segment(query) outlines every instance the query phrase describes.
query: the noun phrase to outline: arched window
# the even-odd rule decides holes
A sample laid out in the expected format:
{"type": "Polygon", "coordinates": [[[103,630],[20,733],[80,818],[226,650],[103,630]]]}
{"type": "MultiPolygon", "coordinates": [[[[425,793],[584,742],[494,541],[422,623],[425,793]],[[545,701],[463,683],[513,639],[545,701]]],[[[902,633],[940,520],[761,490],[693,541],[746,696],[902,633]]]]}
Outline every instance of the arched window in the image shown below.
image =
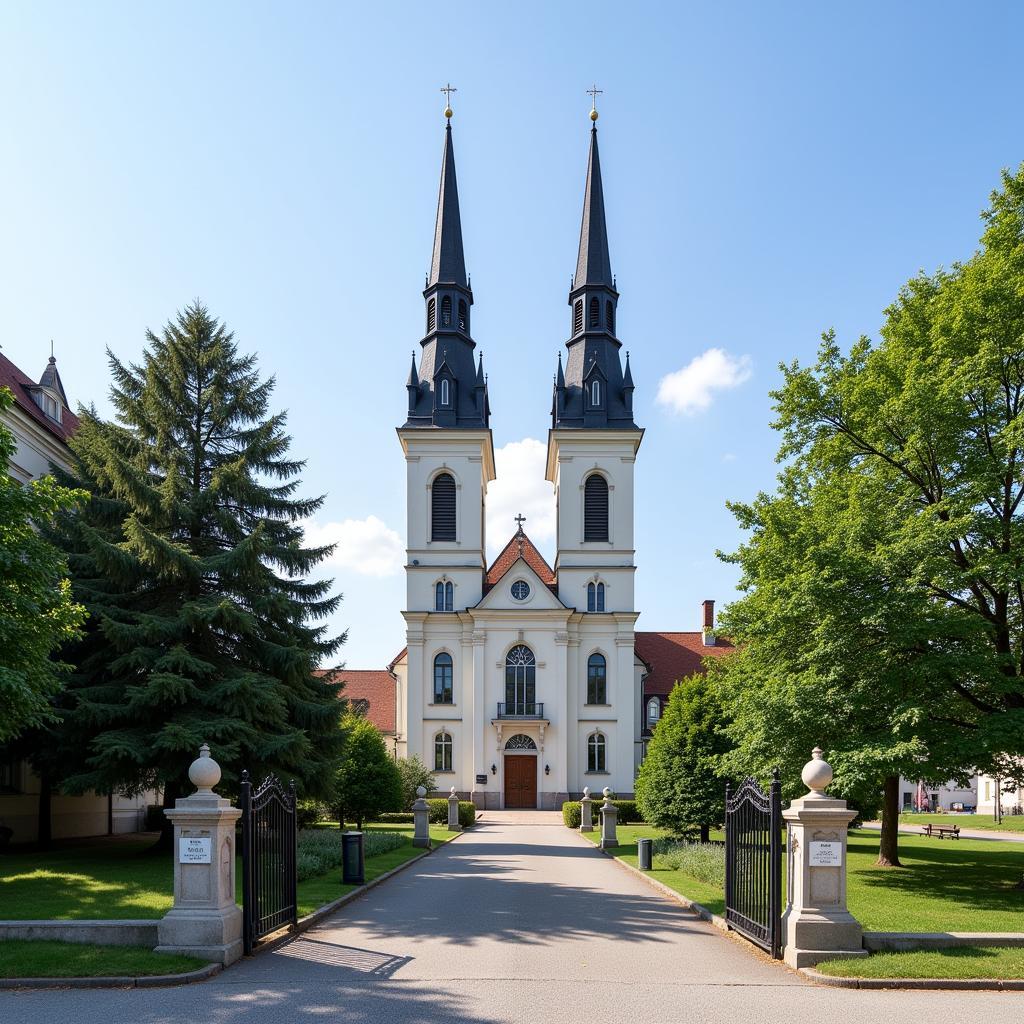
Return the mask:
{"type": "Polygon", "coordinates": [[[434,685],[433,704],[453,704],[453,662],[450,654],[443,652],[435,656],[434,663],[434,685]]]}
{"type": "Polygon", "coordinates": [[[588,612],[596,612],[596,585],[592,582],[587,585],[587,608],[588,612]]]}
{"type": "Polygon", "coordinates": [[[608,529],[609,524],[608,505],[608,483],[600,473],[593,473],[586,479],[584,491],[584,542],[609,540],[608,529]]]}
{"type": "Polygon", "coordinates": [[[606,742],[605,737],[602,733],[598,732],[591,735],[588,739],[588,753],[587,772],[606,772],[606,742]]]}
{"type": "Polygon", "coordinates": [[[505,750],[526,750],[537,751],[536,742],[530,737],[524,734],[516,734],[509,738],[505,745],[505,750]]]}
{"type": "Polygon", "coordinates": [[[599,407],[601,403],[601,388],[600,381],[594,380],[591,384],[590,390],[591,404],[594,407],[599,407]]]}
{"type": "Polygon", "coordinates": [[[432,297],[428,300],[427,313],[427,332],[430,333],[434,331],[436,327],[436,298],[432,297]]]}
{"type": "Polygon", "coordinates": [[[440,404],[447,407],[450,403],[450,383],[448,379],[442,378],[440,385],[440,404]]]}
{"type": "Polygon", "coordinates": [[[573,318],[573,335],[577,334],[581,332],[583,328],[583,301],[580,299],[574,303],[573,318]]]}
{"type": "Polygon", "coordinates": [[[596,595],[597,603],[596,612],[605,612],[605,585],[602,583],[598,583],[596,588],[597,592],[596,595]]]}
{"type": "Polygon", "coordinates": [[[468,307],[466,302],[464,299],[460,299],[458,305],[458,329],[465,332],[468,330],[468,307]]]}
{"type": "Polygon", "coordinates": [[[446,327],[451,325],[452,311],[452,302],[451,297],[446,295],[442,298],[441,309],[441,326],[446,327]]]}
{"type": "Polygon", "coordinates": [[[529,647],[520,644],[511,648],[506,657],[505,680],[505,714],[532,715],[537,714],[536,701],[536,659],[529,647]]]}
{"type": "Polygon", "coordinates": [[[434,771],[439,772],[453,772],[453,743],[452,736],[445,731],[435,734],[434,743],[434,771]]]}
{"type": "Polygon", "coordinates": [[[431,540],[436,541],[456,541],[456,488],[454,478],[449,473],[442,473],[434,479],[431,491],[431,540]]]}
{"type": "Polygon", "coordinates": [[[589,326],[593,328],[598,326],[599,318],[599,300],[594,296],[590,301],[589,312],[589,326]]]}
{"type": "Polygon", "coordinates": [[[607,695],[606,661],[603,655],[595,653],[588,658],[587,692],[587,705],[604,705],[608,704],[607,695]]]}
{"type": "Polygon", "coordinates": [[[606,302],[606,318],[605,322],[607,328],[610,333],[614,334],[615,330],[614,315],[614,305],[610,300],[606,302]]]}
{"type": "Polygon", "coordinates": [[[453,583],[450,581],[438,581],[435,586],[435,611],[449,612],[453,610],[453,583]]]}
{"type": "Polygon", "coordinates": [[[649,728],[653,728],[661,718],[661,707],[660,700],[656,697],[651,697],[647,703],[647,723],[649,728]]]}

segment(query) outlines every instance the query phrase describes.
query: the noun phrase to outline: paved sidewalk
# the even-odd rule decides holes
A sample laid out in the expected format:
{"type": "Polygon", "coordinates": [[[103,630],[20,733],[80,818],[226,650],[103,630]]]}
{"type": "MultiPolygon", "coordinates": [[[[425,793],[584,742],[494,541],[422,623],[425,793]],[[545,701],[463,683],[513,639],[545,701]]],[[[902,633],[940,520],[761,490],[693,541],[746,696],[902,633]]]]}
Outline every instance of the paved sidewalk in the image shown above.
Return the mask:
{"type": "MultiPolygon", "coordinates": [[[[959,835],[962,839],[1001,841],[1024,843],[1024,833],[992,830],[986,830],[972,829],[961,827],[959,835]]],[[[921,825],[900,825],[898,831],[902,834],[922,836],[924,835],[921,825]]],[[[865,822],[862,827],[870,830],[881,831],[881,822],[865,822]]],[[[934,837],[937,842],[946,842],[947,840],[934,837]]],[[[954,842],[959,840],[948,840],[954,842]]]]}
{"type": "Polygon", "coordinates": [[[1024,1011],[1024,996],[1009,993],[871,992],[817,987],[693,916],[621,868],[578,835],[557,824],[528,824],[486,815],[481,825],[436,851],[290,944],[237,965],[209,982],[181,989],[0,993],[0,1020],[7,1024],[194,1024],[335,1024],[339,1022],[402,1024],[664,1024],[672,1022],[820,1024],[831,1020],[925,1024],[982,1019],[988,1024],[1018,1024],[1024,1011]]]}

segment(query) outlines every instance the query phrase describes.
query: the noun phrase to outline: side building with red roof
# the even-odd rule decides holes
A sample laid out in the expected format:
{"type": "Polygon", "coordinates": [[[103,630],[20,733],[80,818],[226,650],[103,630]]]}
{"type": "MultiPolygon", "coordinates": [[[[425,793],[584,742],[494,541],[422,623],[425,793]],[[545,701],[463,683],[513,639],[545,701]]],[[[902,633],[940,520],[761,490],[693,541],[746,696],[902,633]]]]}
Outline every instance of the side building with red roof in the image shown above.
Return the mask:
{"type": "MultiPolygon", "coordinates": [[[[14,404],[2,416],[2,423],[14,436],[15,450],[7,466],[8,475],[24,485],[49,473],[53,464],[67,469],[71,460],[68,443],[78,426],[78,417],[71,411],[54,356],[50,356],[41,377],[36,381],[0,352],[0,387],[8,389],[14,397],[14,404]]],[[[157,793],[148,793],[133,797],[103,794],[68,796],[57,792],[51,798],[51,826],[54,839],[140,831],[145,827],[146,804],[157,802],[157,793]]],[[[39,798],[41,783],[27,762],[5,755],[0,747],[0,825],[12,829],[14,843],[32,842],[37,838],[39,798]]]]}

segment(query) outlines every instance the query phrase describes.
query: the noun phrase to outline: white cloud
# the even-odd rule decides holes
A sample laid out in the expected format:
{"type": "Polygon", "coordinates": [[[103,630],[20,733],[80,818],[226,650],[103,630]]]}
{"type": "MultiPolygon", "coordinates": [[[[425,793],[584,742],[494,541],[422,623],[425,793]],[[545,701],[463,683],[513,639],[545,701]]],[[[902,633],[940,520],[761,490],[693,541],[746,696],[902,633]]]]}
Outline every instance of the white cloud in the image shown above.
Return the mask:
{"type": "Polygon", "coordinates": [[[309,523],[305,525],[305,542],[311,546],[336,545],[334,552],[324,564],[350,570],[362,575],[380,577],[396,575],[403,569],[405,560],[405,546],[401,536],[373,514],[361,520],[351,519],[323,524],[309,523]]]}
{"type": "MultiPolygon", "coordinates": [[[[515,516],[522,513],[526,518],[524,529],[535,543],[541,546],[555,537],[555,507],[553,486],[545,480],[546,445],[532,437],[507,444],[495,452],[497,479],[489,485],[487,496],[487,529],[489,558],[495,556],[505,545],[516,529],[515,516]]],[[[549,558],[551,552],[542,552],[549,558]]]]}
{"type": "Polygon", "coordinates": [[[686,415],[693,415],[709,408],[713,400],[713,392],[737,388],[752,376],[752,362],[748,355],[734,357],[721,348],[710,348],[695,358],[684,367],[663,377],[658,386],[657,403],[670,407],[673,411],[686,415]]]}
{"type": "Polygon", "coordinates": [[[737,461],[737,455],[731,452],[727,452],[722,455],[721,460],[724,463],[729,463],[737,461]]]}

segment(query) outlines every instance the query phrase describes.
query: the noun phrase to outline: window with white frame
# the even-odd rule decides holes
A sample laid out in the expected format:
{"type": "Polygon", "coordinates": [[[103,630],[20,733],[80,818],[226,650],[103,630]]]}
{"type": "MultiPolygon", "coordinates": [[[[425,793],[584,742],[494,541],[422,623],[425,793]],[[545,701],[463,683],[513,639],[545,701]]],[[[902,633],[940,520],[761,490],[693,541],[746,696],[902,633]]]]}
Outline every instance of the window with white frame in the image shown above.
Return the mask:
{"type": "Polygon", "coordinates": [[[588,753],[587,772],[606,773],[606,738],[602,733],[597,732],[588,737],[588,753]]]}
{"type": "Polygon", "coordinates": [[[651,697],[647,703],[647,723],[649,728],[653,728],[661,718],[661,705],[660,700],[656,697],[651,697]]]}
{"type": "Polygon", "coordinates": [[[601,405],[601,388],[599,380],[594,380],[591,384],[591,402],[592,406],[597,407],[601,405]]]}
{"type": "Polygon", "coordinates": [[[453,583],[450,581],[438,581],[435,585],[435,611],[445,612],[449,612],[453,611],[454,598],[453,597],[453,583]]]}
{"type": "Polygon", "coordinates": [[[444,730],[435,736],[434,743],[434,770],[438,772],[453,772],[453,740],[451,735],[444,730]]]}
{"type": "Polygon", "coordinates": [[[434,681],[433,704],[453,704],[453,661],[451,655],[446,652],[441,652],[434,658],[434,681]]]}
{"type": "Polygon", "coordinates": [[[587,688],[587,705],[604,705],[608,704],[607,695],[607,683],[606,660],[601,653],[590,654],[588,661],[587,688]]]}
{"type": "Polygon", "coordinates": [[[449,382],[446,378],[442,378],[440,385],[440,402],[442,406],[448,406],[450,403],[450,395],[449,382]]]}
{"type": "Polygon", "coordinates": [[[601,582],[590,582],[587,588],[587,608],[588,612],[605,612],[605,585],[601,582]]]}

